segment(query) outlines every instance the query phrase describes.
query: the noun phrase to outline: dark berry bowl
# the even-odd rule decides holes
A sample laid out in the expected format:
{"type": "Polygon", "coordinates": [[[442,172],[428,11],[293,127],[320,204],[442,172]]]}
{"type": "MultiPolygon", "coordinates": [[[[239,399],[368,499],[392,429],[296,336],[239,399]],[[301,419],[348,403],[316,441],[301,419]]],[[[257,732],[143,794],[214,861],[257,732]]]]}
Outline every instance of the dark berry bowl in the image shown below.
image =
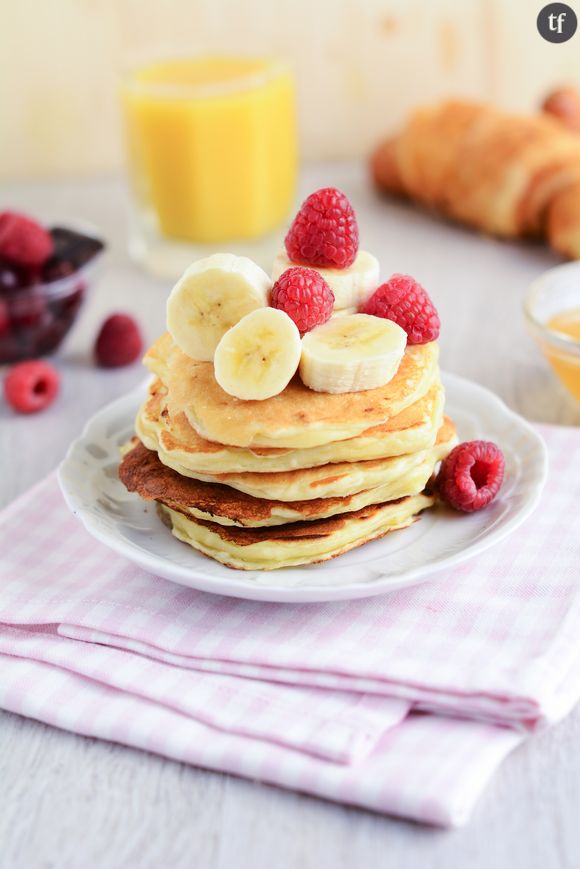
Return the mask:
{"type": "Polygon", "coordinates": [[[96,268],[105,245],[92,231],[84,227],[55,227],[50,230],[54,243],[54,254],[39,268],[33,271],[19,268],[9,263],[0,261],[0,363],[10,363],[45,355],[55,351],[71,328],[94,280],[96,268]]]}

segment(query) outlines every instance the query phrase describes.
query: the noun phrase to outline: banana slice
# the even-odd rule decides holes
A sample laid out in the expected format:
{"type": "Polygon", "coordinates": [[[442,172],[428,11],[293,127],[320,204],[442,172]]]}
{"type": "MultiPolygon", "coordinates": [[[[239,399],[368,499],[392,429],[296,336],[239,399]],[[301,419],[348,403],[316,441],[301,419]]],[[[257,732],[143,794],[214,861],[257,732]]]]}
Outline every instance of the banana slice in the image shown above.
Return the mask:
{"type": "Polygon", "coordinates": [[[349,315],[355,314],[359,311],[355,306],[350,308],[340,309],[333,309],[331,319],[337,317],[341,317],[349,315]]]}
{"type": "MultiPolygon", "coordinates": [[[[366,251],[359,251],[353,264],[345,269],[323,268],[312,267],[321,274],[333,291],[335,296],[335,309],[353,308],[358,309],[370,296],[379,285],[379,264],[376,258],[366,251]]],[[[273,282],[286,270],[297,265],[289,260],[285,250],[281,250],[274,261],[272,277],[273,282]]]]}
{"type": "Polygon", "coordinates": [[[219,253],[195,262],[187,269],[174,287],[167,301],[167,327],[175,342],[185,354],[198,361],[212,361],[216,347],[224,334],[243,317],[250,312],[267,305],[271,282],[265,272],[248,258],[219,253]]]}
{"type": "Polygon", "coordinates": [[[268,307],[251,312],[244,317],[222,337],[215,352],[214,363],[215,378],[224,391],[242,400],[262,400],[273,397],[283,391],[297,370],[302,350],[299,331],[292,319],[283,311],[268,307]]]}
{"type": "Polygon", "coordinates": [[[354,314],[333,319],[307,333],[302,340],[302,353],[299,369],[300,375],[305,385],[318,392],[339,393],[357,392],[382,386],[391,380],[398,369],[406,347],[407,335],[401,327],[389,320],[365,314],[354,314]]]}

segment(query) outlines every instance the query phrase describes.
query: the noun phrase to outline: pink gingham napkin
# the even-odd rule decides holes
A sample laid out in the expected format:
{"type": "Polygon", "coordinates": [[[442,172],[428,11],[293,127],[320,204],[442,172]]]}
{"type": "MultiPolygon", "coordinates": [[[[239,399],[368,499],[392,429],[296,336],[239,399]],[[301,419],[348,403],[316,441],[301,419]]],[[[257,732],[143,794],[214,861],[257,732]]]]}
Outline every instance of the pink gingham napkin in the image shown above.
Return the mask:
{"type": "Polygon", "coordinates": [[[229,771],[334,799],[446,826],[463,822],[499,762],[529,731],[563,717],[580,696],[580,531],[577,508],[580,491],[580,434],[577,430],[544,427],[551,458],[550,478],[540,507],[521,529],[489,552],[422,585],[379,598],[319,605],[275,605],[217,597],[186,589],[148,575],[92,540],[65,508],[52,476],[0,515],[0,706],[68,729],[133,745],[207,767],[229,771]]]}

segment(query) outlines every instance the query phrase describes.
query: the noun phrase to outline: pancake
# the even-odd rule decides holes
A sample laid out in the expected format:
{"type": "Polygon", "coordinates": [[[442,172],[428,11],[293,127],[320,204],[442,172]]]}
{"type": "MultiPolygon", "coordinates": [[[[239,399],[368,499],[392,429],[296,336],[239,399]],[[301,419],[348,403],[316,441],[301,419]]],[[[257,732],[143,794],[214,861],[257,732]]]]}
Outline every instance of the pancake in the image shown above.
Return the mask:
{"type": "Polygon", "coordinates": [[[310,521],[359,510],[366,506],[417,494],[423,491],[434,470],[437,459],[433,451],[408,474],[372,489],[342,498],[327,498],[290,502],[262,499],[237,491],[223,484],[208,483],[185,477],[161,463],[156,453],[134,439],[137,443],[124,456],[119,469],[119,476],[128,491],[137,493],[145,500],[155,500],[191,518],[215,522],[222,525],[245,527],[267,527],[300,521],[310,521]]]}
{"type": "Polygon", "coordinates": [[[437,437],[437,442],[431,449],[389,458],[355,462],[337,463],[282,472],[260,473],[256,472],[230,473],[210,475],[183,469],[183,475],[207,482],[223,484],[258,498],[277,500],[286,502],[349,496],[381,485],[395,484],[427,460],[433,464],[447,455],[454,444],[456,435],[453,423],[449,418],[445,418],[437,437]]]}
{"type": "Polygon", "coordinates": [[[248,472],[273,472],[309,468],[332,463],[366,460],[396,456],[430,448],[434,444],[443,418],[444,390],[440,383],[435,383],[422,398],[385,423],[366,430],[356,437],[306,449],[241,448],[215,443],[202,438],[190,424],[183,412],[172,418],[167,408],[165,388],[158,379],[150,386],[150,395],[137,414],[136,431],[140,439],[149,449],[157,451],[163,463],[182,474],[199,472],[208,474],[248,472]]]}
{"type": "Polygon", "coordinates": [[[418,495],[367,507],[355,512],[309,522],[298,522],[274,528],[242,528],[228,527],[212,522],[191,519],[174,510],[161,505],[159,510],[175,536],[197,550],[231,568],[250,570],[269,570],[320,562],[333,558],[367,542],[382,537],[390,531],[408,527],[419,513],[433,505],[435,497],[425,494],[418,495]]]}
{"type": "Polygon", "coordinates": [[[181,352],[166,333],[146,353],[144,362],[163,382],[168,391],[168,408],[171,418],[184,412],[189,422],[202,437],[210,441],[241,447],[308,448],[354,437],[369,428],[386,422],[424,396],[438,377],[438,348],[436,343],[408,346],[396,376],[383,387],[356,393],[336,394],[318,393],[305,386],[297,375],[281,394],[262,401],[243,401],[227,394],[216,382],[212,362],[196,362],[181,352]]]}

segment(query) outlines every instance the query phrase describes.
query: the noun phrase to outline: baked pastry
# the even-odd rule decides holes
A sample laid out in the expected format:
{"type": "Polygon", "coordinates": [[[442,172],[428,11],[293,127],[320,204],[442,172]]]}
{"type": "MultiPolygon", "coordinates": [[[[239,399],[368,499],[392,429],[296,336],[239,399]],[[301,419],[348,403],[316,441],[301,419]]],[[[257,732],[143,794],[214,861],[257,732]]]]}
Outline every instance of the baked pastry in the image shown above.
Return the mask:
{"type": "Polygon", "coordinates": [[[542,105],[542,111],[557,120],[572,132],[580,133],[580,90],[569,86],[560,88],[552,92],[547,96],[542,105]]]}
{"type": "Polygon", "coordinates": [[[508,238],[548,236],[554,247],[569,256],[580,257],[580,220],[577,233],[570,233],[570,215],[580,212],[580,201],[576,204],[580,189],[580,138],[564,128],[561,122],[545,114],[522,116],[506,113],[488,105],[451,99],[438,105],[419,109],[410,118],[399,135],[382,143],[372,157],[371,168],[374,181],[381,190],[410,197],[444,215],[489,233],[508,238]]]}

